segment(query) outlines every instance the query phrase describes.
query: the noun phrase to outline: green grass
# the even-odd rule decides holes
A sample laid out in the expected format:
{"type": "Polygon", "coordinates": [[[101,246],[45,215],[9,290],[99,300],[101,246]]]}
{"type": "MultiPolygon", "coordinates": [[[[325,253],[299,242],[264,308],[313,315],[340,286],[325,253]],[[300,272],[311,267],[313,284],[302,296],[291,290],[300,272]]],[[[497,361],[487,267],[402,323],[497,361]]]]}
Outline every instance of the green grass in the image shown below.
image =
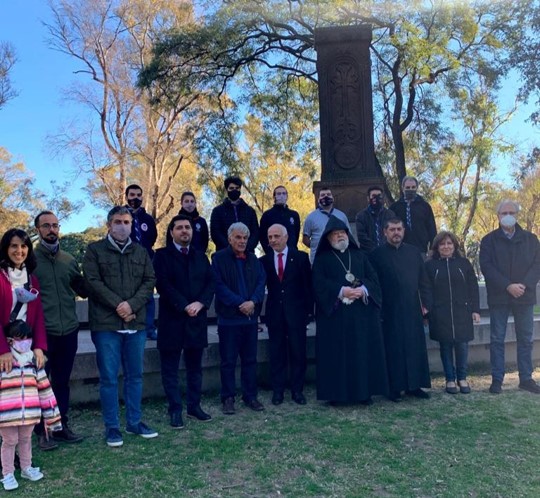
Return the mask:
{"type": "Polygon", "coordinates": [[[397,405],[379,397],[371,407],[350,406],[334,408],[316,401],[313,386],[307,388],[308,406],[300,407],[288,400],[277,408],[269,403],[270,392],[262,391],[260,397],[267,409],[261,413],[251,412],[237,402],[237,415],[222,416],[217,394],[208,395],[203,404],[215,418],[206,424],[187,419],[185,430],[177,431],[169,428],[164,399],[156,399],[144,403],[144,420],[161,433],[157,439],[147,440],[125,434],[123,448],[111,449],[104,444],[99,406],[74,407],[71,426],[88,437],[79,445],[61,445],[59,450],[47,453],[34,449],[34,463],[42,467],[46,477],[36,484],[20,480],[20,489],[11,494],[62,497],[153,497],[157,496],[220,497],[526,497],[540,497],[540,476],[538,472],[540,449],[540,397],[517,390],[516,374],[508,376],[502,395],[494,396],[487,393],[489,378],[480,374],[470,377],[473,394],[452,396],[443,392],[443,379],[435,379],[431,401],[408,399],[397,405]]]}

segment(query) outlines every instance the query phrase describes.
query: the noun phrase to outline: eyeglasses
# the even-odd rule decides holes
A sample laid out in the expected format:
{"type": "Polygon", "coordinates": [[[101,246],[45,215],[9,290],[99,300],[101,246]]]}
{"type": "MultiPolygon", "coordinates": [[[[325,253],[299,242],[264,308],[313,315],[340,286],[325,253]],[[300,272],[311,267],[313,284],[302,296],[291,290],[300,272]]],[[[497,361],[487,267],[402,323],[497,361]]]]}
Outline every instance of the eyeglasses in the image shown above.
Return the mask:
{"type": "Polygon", "coordinates": [[[61,225],[57,223],[49,224],[51,223],[45,223],[39,226],[42,228],[48,230],[52,228],[52,229],[57,230],[61,227],[61,225]]]}
{"type": "Polygon", "coordinates": [[[515,211],[502,211],[504,212],[500,212],[499,215],[503,216],[508,215],[513,215],[513,216],[517,214],[515,211]]]}

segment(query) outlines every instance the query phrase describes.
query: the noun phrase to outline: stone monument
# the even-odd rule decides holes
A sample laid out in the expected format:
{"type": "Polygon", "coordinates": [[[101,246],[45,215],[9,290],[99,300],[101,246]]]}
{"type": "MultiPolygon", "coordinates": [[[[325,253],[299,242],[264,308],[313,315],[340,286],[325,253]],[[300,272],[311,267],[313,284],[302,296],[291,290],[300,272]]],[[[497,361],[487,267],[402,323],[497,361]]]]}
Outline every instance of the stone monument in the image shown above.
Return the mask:
{"type": "Polygon", "coordinates": [[[349,220],[354,221],[356,213],[366,206],[367,188],[371,185],[383,185],[383,179],[376,168],[374,146],[370,48],[372,37],[372,26],[364,25],[320,28],[315,30],[315,47],[317,54],[317,67],[319,86],[320,127],[321,147],[321,181],[314,182],[313,188],[315,195],[321,185],[331,187],[335,200],[335,206],[346,213],[349,220]]]}

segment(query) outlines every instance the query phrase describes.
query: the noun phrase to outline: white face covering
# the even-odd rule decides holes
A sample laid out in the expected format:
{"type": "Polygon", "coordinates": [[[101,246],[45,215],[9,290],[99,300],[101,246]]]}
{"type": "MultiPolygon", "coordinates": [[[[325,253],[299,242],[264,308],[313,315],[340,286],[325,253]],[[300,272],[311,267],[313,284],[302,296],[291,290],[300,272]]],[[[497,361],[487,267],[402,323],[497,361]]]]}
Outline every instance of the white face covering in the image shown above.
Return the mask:
{"type": "Polygon", "coordinates": [[[110,234],[113,239],[120,242],[125,242],[129,238],[131,231],[131,225],[117,224],[113,224],[110,228],[110,234]]]}
{"type": "Polygon", "coordinates": [[[505,216],[501,217],[500,222],[502,226],[508,228],[512,228],[516,225],[517,221],[514,215],[503,215],[505,216]]]}
{"type": "Polygon", "coordinates": [[[13,340],[12,345],[13,349],[22,354],[23,353],[27,353],[31,351],[32,345],[32,339],[23,339],[19,340],[13,340]]]}

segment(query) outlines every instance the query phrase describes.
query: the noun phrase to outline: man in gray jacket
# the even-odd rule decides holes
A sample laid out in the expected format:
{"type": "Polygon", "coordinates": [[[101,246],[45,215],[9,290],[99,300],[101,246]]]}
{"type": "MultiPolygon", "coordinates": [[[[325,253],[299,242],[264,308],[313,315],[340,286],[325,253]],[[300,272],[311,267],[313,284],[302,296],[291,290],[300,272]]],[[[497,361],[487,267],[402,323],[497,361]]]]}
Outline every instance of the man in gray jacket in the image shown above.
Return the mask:
{"type": "Polygon", "coordinates": [[[89,296],[89,318],[92,340],[96,348],[96,355],[100,378],[100,394],[107,444],[112,447],[122,446],[123,441],[119,426],[118,377],[119,368],[122,363],[124,381],[124,396],[126,408],[126,432],[148,438],[155,438],[158,434],[141,421],[141,411],[143,359],[146,336],[146,301],[155,284],[155,279],[152,263],[147,252],[141,245],[132,243],[130,238],[132,215],[126,206],[116,206],[109,211],[107,218],[108,234],[104,239],[89,245],[83,261],[83,269],[89,296]]]}

